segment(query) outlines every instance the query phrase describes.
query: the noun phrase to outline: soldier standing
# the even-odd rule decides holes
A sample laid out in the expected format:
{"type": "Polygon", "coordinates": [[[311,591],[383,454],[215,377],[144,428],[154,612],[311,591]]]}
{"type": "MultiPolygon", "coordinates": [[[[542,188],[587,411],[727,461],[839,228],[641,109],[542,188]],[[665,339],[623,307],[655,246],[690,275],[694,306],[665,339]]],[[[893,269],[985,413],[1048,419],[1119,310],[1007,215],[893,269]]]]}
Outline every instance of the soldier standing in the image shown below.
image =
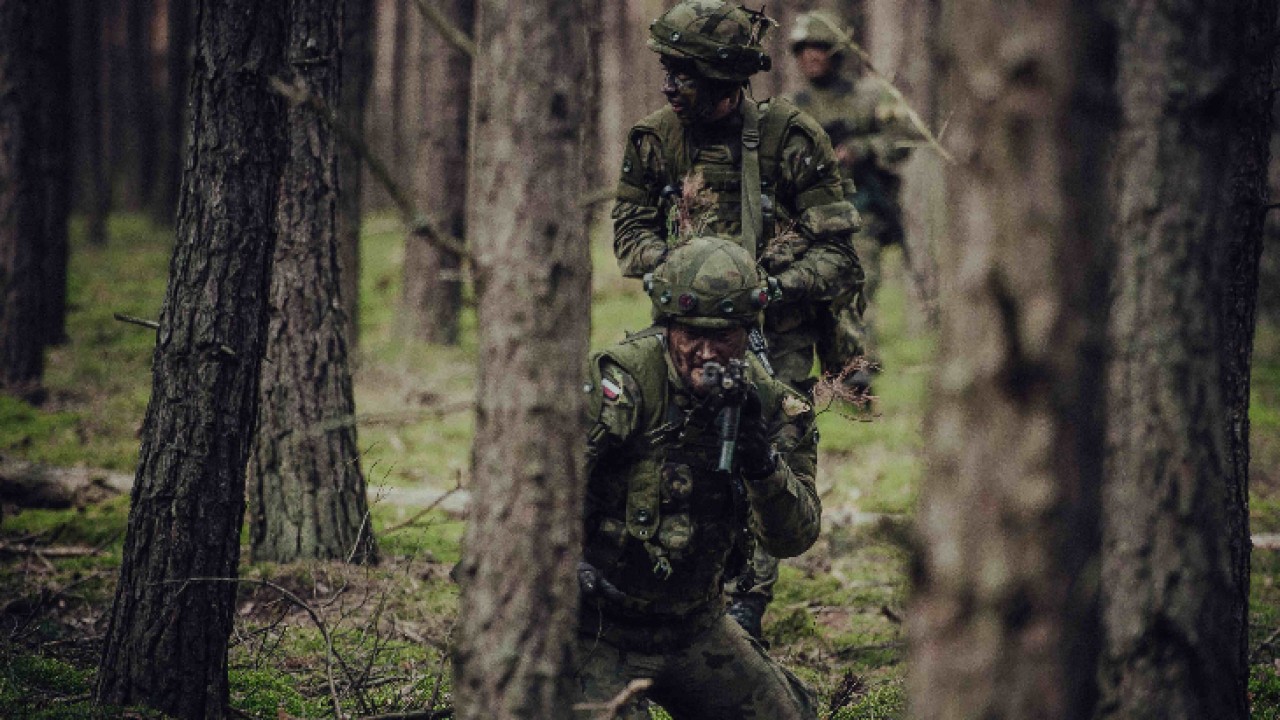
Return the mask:
{"type": "MultiPolygon", "coordinates": [[[[675,246],[645,284],[658,322],[651,328],[592,356],[588,476],[584,521],[584,560],[578,571],[583,594],[579,627],[579,703],[604,703],[619,695],[633,680],[646,678],[654,682],[648,694],[678,720],[797,720],[817,718],[812,691],[772,659],[724,611],[724,580],[741,572],[757,542],[779,557],[799,555],[816,541],[820,526],[820,503],[815,490],[816,432],[810,403],[789,386],[769,376],[759,359],[747,353],[747,334],[769,302],[768,281],[750,254],[733,240],[707,236],[675,246]]],[[[620,718],[647,720],[646,699],[641,697],[624,708],[620,718]]]]}
{"type": "Polygon", "coordinates": [[[837,307],[827,319],[831,326],[818,347],[824,371],[839,370],[859,356],[869,357],[870,367],[858,369],[846,379],[851,386],[865,391],[870,381],[869,368],[878,366],[865,309],[878,287],[880,278],[880,253],[883,245],[902,244],[904,233],[900,200],[900,166],[909,153],[909,144],[920,138],[910,126],[901,102],[889,91],[883,79],[863,74],[853,81],[841,73],[851,41],[831,15],[817,11],[799,15],[790,37],[792,52],[808,84],[794,96],[795,104],[815,118],[831,139],[844,176],[852,179],[857,188],[852,197],[864,224],[853,240],[865,274],[865,284],[858,302],[837,307]]]}
{"type": "MultiPolygon", "coordinates": [[[[828,328],[832,308],[849,304],[861,286],[862,274],[851,240],[859,225],[858,213],[848,198],[832,144],[819,124],[784,98],[756,101],[743,93],[750,77],[771,67],[771,58],[762,50],[761,37],[772,21],[760,14],[716,0],[683,0],[650,25],[648,47],[657,53],[666,72],[662,90],[669,104],[635,124],[628,135],[614,210],[614,250],[624,275],[638,278],[661,267],[676,240],[680,197],[702,190],[712,205],[699,217],[700,230],[735,238],[768,273],[781,298],[766,309],[763,324],[769,363],[777,378],[807,392],[817,345],[828,328]]],[[[757,585],[737,594],[730,611],[757,638],[777,573],[777,562],[763,553],[754,563],[757,585]]]]}

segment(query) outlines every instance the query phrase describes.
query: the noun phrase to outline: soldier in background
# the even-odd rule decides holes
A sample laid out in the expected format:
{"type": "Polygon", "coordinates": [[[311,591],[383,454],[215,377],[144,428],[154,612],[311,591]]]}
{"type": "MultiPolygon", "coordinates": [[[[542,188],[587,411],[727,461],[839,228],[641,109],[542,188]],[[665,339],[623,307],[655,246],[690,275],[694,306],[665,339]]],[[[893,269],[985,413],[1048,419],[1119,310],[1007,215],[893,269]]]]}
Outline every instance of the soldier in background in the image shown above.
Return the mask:
{"type": "Polygon", "coordinates": [[[870,383],[870,369],[879,366],[865,310],[880,282],[880,253],[883,246],[903,243],[904,230],[900,200],[900,166],[908,155],[910,145],[919,139],[898,99],[887,88],[884,80],[860,72],[855,65],[852,79],[841,72],[846,62],[861,63],[849,57],[850,39],[831,15],[816,11],[799,15],[790,37],[792,52],[808,84],[794,96],[794,103],[815,118],[830,137],[844,177],[852,179],[856,189],[852,197],[864,223],[854,242],[866,277],[858,302],[837,307],[826,319],[829,329],[818,349],[824,372],[836,372],[861,355],[869,361],[846,378],[848,384],[865,392],[870,383]]]}
{"type": "MultiPolygon", "coordinates": [[[[639,278],[662,267],[683,226],[736,239],[770,276],[771,291],[779,295],[763,314],[769,366],[777,378],[804,392],[811,387],[816,348],[829,328],[831,308],[850,304],[861,286],[862,274],[851,240],[859,225],[858,213],[847,197],[832,144],[820,125],[786,99],[754,100],[744,92],[750,77],[772,66],[760,40],[773,21],[738,5],[712,0],[683,0],[650,25],[648,47],[659,55],[666,74],[661,90],[668,104],[633,126],[627,140],[614,210],[614,251],[624,276],[639,278]],[[704,205],[691,212],[690,202],[704,205]]],[[[758,639],[777,574],[777,561],[762,551],[753,562],[756,585],[736,592],[729,612],[758,639]]]]}
{"type": "MultiPolygon", "coordinates": [[[[749,252],[732,240],[706,235],[677,245],[645,285],[657,318],[654,326],[591,356],[587,480],[584,516],[584,559],[578,570],[582,595],[577,679],[579,703],[600,704],[619,696],[634,679],[652,680],[648,695],[678,720],[808,720],[817,717],[811,691],[775,661],[725,612],[724,580],[743,572],[757,542],[778,557],[796,556],[811,546],[819,534],[821,509],[814,482],[817,437],[811,405],[791,387],[769,376],[759,359],[747,352],[747,335],[769,303],[768,281],[749,252]]],[[[648,720],[647,700],[630,701],[618,716],[627,720],[648,720]]]]}

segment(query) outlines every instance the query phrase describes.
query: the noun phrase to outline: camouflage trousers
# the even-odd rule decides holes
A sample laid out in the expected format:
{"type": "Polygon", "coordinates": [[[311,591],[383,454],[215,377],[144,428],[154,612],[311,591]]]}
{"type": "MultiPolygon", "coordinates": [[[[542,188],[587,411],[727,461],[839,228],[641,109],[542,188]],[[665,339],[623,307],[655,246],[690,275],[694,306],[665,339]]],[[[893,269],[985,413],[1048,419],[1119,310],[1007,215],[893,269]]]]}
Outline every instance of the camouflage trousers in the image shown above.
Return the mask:
{"type": "Polygon", "coordinates": [[[729,617],[724,617],[685,647],[660,654],[642,653],[614,646],[593,636],[579,636],[576,706],[591,705],[575,711],[574,720],[593,720],[605,714],[599,707],[622,694],[632,680],[646,678],[654,681],[648,692],[626,704],[615,717],[619,720],[649,720],[649,701],[658,703],[675,720],[817,720],[817,702],[812,690],[774,660],[729,617]]]}

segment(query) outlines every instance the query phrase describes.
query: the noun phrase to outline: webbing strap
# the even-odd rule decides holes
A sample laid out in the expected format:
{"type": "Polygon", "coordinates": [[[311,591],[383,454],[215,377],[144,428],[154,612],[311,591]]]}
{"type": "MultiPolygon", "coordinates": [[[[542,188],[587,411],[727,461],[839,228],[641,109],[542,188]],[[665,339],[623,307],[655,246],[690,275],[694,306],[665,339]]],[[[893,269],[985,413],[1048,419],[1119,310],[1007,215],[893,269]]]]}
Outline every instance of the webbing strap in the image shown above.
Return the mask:
{"type": "Polygon", "coordinates": [[[744,97],[742,101],[743,108],[741,208],[742,246],[752,253],[753,258],[758,257],[760,252],[759,243],[763,235],[763,225],[759,155],[760,137],[759,126],[760,122],[759,109],[754,101],[744,97]]]}

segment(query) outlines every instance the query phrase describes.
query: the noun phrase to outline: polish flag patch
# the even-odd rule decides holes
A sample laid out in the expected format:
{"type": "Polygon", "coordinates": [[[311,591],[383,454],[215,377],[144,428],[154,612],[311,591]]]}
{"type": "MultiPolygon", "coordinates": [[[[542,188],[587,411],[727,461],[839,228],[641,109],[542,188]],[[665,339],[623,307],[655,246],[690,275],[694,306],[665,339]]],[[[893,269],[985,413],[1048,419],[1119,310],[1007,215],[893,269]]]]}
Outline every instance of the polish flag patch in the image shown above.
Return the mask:
{"type": "Polygon", "coordinates": [[[617,400],[620,396],[623,390],[619,387],[608,378],[604,378],[601,382],[601,386],[604,397],[611,401],[617,400]]]}

